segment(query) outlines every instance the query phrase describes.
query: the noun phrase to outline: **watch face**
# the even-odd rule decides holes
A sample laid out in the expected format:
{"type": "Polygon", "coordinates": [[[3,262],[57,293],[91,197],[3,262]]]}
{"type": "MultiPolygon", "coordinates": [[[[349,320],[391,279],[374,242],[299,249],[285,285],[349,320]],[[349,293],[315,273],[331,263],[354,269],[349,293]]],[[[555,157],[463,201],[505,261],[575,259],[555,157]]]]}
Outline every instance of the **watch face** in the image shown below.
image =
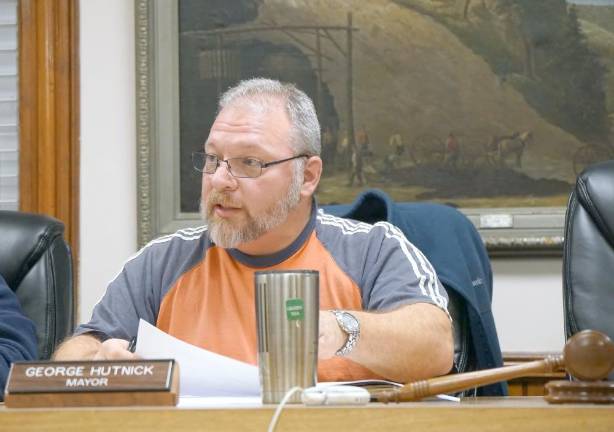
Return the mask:
{"type": "Polygon", "coordinates": [[[359,327],[359,324],[356,318],[352,315],[348,313],[342,313],[340,319],[344,328],[349,332],[354,332],[358,331],[359,327]]]}

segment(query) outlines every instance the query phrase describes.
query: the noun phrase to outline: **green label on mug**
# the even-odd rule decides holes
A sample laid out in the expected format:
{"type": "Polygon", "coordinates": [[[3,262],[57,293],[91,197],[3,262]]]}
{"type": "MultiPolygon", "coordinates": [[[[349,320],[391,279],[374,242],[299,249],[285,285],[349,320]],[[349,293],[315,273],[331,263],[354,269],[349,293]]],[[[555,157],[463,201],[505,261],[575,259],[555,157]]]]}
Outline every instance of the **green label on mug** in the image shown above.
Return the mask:
{"type": "Polygon", "coordinates": [[[290,299],[286,301],[286,311],[288,321],[300,320],[304,320],[304,303],[302,299],[290,299]]]}

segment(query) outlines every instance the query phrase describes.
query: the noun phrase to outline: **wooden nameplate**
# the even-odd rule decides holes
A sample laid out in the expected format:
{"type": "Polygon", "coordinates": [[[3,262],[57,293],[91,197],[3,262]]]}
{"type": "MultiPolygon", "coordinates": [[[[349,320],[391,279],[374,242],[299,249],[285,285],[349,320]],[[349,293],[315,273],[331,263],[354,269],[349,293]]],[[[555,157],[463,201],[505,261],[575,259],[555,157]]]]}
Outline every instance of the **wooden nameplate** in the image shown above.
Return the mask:
{"type": "Polygon", "coordinates": [[[159,360],[94,361],[40,362],[17,362],[12,364],[9,374],[4,397],[6,407],[13,408],[85,406],[173,406],[177,404],[179,389],[179,367],[175,360],[159,360]]]}

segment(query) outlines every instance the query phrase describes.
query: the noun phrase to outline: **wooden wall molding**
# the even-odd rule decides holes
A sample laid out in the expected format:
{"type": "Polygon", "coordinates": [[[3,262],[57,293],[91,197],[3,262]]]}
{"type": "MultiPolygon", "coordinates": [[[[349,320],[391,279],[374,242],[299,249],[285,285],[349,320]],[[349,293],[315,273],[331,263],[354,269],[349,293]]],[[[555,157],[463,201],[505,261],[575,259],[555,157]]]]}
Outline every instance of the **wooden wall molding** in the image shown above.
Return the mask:
{"type": "Polygon", "coordinates": [[[78,289],[79,247],[79,125],[80,121],[79,72],[79,0],[20,0],[18,4],[19,94],[19,193],[20,210],[25,212],[40,213],[55,217],[65,223],[65,238],[71,247],[73,263],[74,308],[78,317],[79,294],[78,289]]]}
{"type": "Polygon", "coordinates": [[[79,28],[78,0],[20,0],[18,4],[19,40],[19,176],[20,210],[35,213],[44,213],[62,221],[66,228],[65,237],[72,249],[74,268],[78,266],[79,200],[79,28]]]}

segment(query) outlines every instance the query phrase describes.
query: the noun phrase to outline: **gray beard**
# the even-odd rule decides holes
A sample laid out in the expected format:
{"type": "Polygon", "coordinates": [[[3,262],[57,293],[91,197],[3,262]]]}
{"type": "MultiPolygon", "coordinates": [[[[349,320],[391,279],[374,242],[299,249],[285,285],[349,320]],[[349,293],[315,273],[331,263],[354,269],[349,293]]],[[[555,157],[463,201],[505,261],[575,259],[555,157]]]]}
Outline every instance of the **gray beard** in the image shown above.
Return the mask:
{"type": "Polygon", "coordinates": [[[213,206],[217,203],[215,199],[211,204],[212,198],[219,198],[219,194],[209,194],[205,203],[201,199],[201,214],[208,225],[208,235],[212,242],[223,248],[235,248],[244,243],[248,243],[257,239],[269,231],[277,227],[286,221],[290,212],[295,209],[300,200],[300,191],[303,181],[303,176],[301,171],[300,175],[293,175],[292,182],[289,186],[285,198],[277,201],[268,208],[261,214],[254,216],[248,213],[245,220],[240,226],[236,226],[226,221],[215,217],[213,210],[213,206]]]}

